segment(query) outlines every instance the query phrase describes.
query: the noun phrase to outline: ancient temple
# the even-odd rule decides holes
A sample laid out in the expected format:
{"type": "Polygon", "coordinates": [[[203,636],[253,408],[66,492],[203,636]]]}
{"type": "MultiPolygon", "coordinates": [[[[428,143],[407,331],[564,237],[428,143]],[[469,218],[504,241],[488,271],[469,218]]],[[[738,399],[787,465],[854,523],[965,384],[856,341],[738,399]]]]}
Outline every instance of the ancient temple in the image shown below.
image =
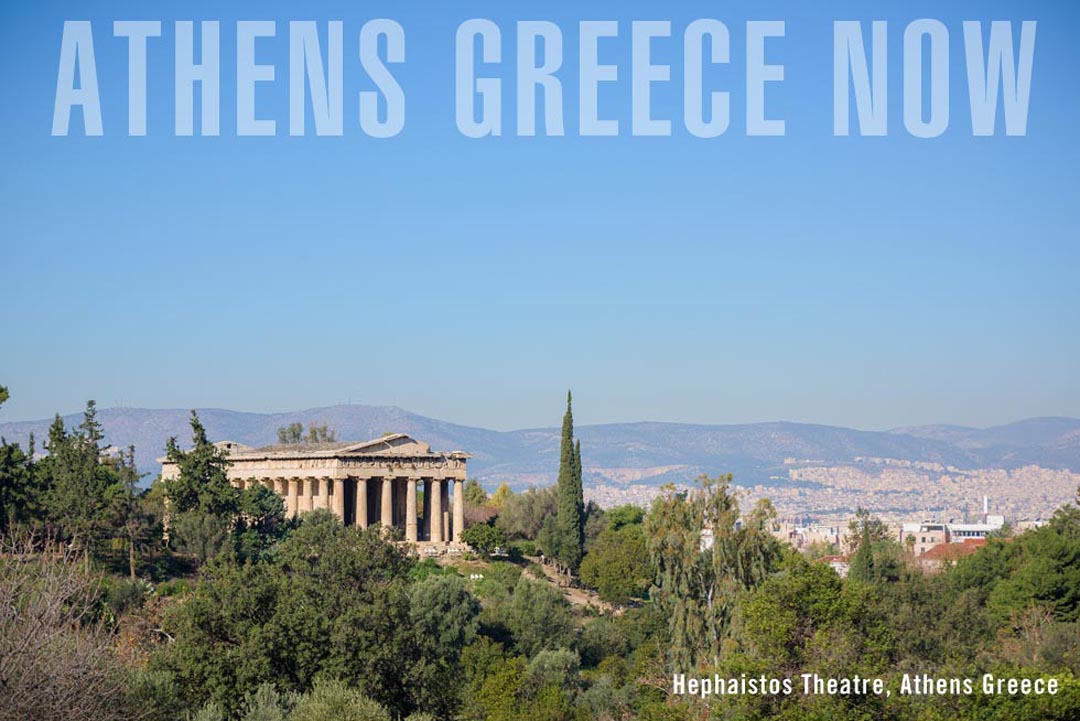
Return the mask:
{"type": "MultiPolygon", "coordinates": [[[[294,516],[319,508],[329,509],[347,524],[365,527],[375,524],[403,529],[406,542],[437,544],[460,543],[460,535],[464,527],[464,487],[468,454],[460,451],[446,453],[432,451],[428,445],[403,434],[394,434],[361,443],[294,444],[255,448],[230,441],[214,444],[226,451],[229,461],[228,478],[235,487],[244,488],[251,484],[261,484],[284,497],[287,515],[294,516]],[[422,488],[422,508],[417,507],[422,488]]],[[[166,482],[178,474],[177,466],[162,458],[162,478],[166,482]]]]}

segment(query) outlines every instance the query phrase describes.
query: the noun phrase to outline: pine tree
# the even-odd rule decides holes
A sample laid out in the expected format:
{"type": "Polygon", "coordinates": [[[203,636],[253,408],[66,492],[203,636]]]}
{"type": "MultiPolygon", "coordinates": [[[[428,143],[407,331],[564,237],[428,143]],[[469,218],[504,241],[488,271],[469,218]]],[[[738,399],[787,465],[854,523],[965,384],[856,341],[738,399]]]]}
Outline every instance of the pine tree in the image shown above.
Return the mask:
{"type": "Polygon", "coordinates": [[[581,475],[580,444],[575,445],[573,433],[572,396],[568,391],[567,408],[563,422],[560,455],[560,466],[558,478],[557,535],[556,548],[551,550],[555,558],[571,572],[576,572],[583,558],[584,540],[584,514],[583,489],[581,475]]]}
{"type": "Polygon", "coordinates": [[[114,498],[110,512],[112,525],[116,529],[122,529],[128,548],[129,578],[135,581],[137,566],[137,553],[146,540],[149,532],[150,522],[144,510],[138,485],[139,480],[146,475],[138,472],[135,461],[135,447],[130,445],[126,454],[122,454],[115,460],[115,467],[123,488],[114,498]]]}
{"type": "Polygon", "coordinates": [[[231,517],[238,511],[239,491],[231,486],[227,477],[228,460],[226,452],[213,445],[209,440],[205,429],[195,411],[191,411],[191,421],[193,448],[189,451],[181,451],[174,437],[167,441],[167,456],[169,461],[176,464],[179,472],[177,477],[169,481],[166,487],[166,494],[173,513],[180,513],[196,510],[212,514],[231,517]]]}
{"type": "MultiPolygon", "coordinates": [[[[0,438],[0,533],[6,532],[12,524],[35,520],[41,517],[43,500],[37,484],[34,460],[34,434],[30,432],[28,452],[24,452],[18,444],[8,444],[5,438],[0,438]]],[[[0,406],[10,397],[7,388],[0,386],[0,406]]]]}
{"type": "Polygon", "coordinates": [[[90,552],[112,531],[107,513],[117,494],[122,492],[123,484],[113,464],[103,461],[101,444],[104,439],[103,429],[96,417],[96,403],[88,400],[82,424],[73,432],[67,432],[61,418],[57,416],[49,430],[48,457],[38,464],[40,471],[39,484],[44,490],[49,521],[61,536],[82,549],[88,564],[90,552]]]}
{"type": "Polygon", "coordinates": [[[5,533],[12,525],[33,520],[40,515],[40,495],[36,486],[32,454],[24,453],[19,444],[9,444],[0,437],[0,534],[5,533]]]}

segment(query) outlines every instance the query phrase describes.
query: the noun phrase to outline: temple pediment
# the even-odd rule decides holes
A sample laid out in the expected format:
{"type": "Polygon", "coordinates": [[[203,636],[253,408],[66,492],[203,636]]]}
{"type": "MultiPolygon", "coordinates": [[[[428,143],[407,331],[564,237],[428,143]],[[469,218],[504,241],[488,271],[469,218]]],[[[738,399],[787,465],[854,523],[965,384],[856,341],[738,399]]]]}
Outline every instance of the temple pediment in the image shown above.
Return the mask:
{"type": "Polygon", "coordinates": [[[218,450],[223,450],[230,454],[251,452],[256,450],[254,447],[232,441],[220,441],[213,444],[218,450]]]}
{"type": "Polygon", "coordinates": [[[350,445],[340,449],[338,453],[345,455],[355,454],[374,455],[425,455],[431,453],[430,445],[416,440],[406,434],[397,433],[387,435],[380,438],[350,445]]]}
{"type": "MultiPolygon", "coordinates": [[[[463,461],[471,456],[461,451],[443,452],[433,452],[428,444],[403,433],[393,433],[375,439],[359,442],[274,445],[256,448],[232,441],[221,441],[213,444],[217,448],[226,452],[232,466],[237,469],[246,463],[271,460],[287,462],[304,461],[341,462],[354,461],[359,457],[374,457],[371,462],[382,463],[377,458],[386,458],[388,463],[395,459],[429,459],[433,461],[452,459],[463,461]]],[[[157,459],[166,469],[173,465],[165,458],[157,459]]]]}

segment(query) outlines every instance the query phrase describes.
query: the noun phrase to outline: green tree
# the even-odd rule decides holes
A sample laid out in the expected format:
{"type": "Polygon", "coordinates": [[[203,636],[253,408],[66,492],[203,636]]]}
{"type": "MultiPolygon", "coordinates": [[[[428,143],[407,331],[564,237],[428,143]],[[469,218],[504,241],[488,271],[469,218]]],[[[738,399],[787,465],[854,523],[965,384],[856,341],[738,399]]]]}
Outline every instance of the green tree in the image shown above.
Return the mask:
{"type": "Polygon", "coordinates": [[[539,549],[549,560],[558,561],[557,557],[560,551],[562,538],[561,531],[556,515],[552,514],[544,518],[542,526],[536,536],[536,542],[539,549]]]}
{"type": "MultiPolygon", "coordinates": [[[[557,515],[558,498],[556,485],[543,488],[530,488],[522,493],[510,495],[502,507],[496,522],[511,539],[537,540],[546,520],[557,515]]],[[[546,549],[550,556],[551,551],[546,549]]]]}
{"type": "MultiPolygon", "coordinates": [[[[793,678],[802,673],[877,676],[884,677],[897,665],[889,614],[868,585],[843,583],[834,571],[825,564],[810,561],[792,550],[786,550],[774,573],[760,585],[742,594],[733,626],[732,640],[726,647],[718,670],[722,676],[743,673],[750,675],[764,674],[793,678]]],[[[734,700],[731,716],[754,718],[818,718],[832,715],[841,718],[883,718],[873,699],[852,698],[838,708],[834,700],[795,696],[748,696],[734,700]],[[810,713],[807,704],[816,705],[816,713],[810,713]]],[[[927,661],[912,660],[914,667],[927,668],[927,661]]]]}
{"type": "Polygon", "coordinates": [[[226,714],[222,707],[218,704],[214,702],[209,702],[188,717],[189,721],[228,721],[226,714]]]}
{"type": "Polygon", "coordinates": [[[384,707],[355,688],[350,687],[341,681],[328,680],[316,682],[312,690],[295,698],[295,705],[289,716],[289,721],[391,721],[391,714],[384,707]]]}
{"type": "Polygon", "coordinates": [[[608,530],[617,531],[623,527],[643,523],[645,515],[645,511],[642,507],[630,504],[614,507],[605,513],[608,530]]]}
{"type": "Polygon", "coordinates": [[[488,496],[479,482],[474,479],[467,479],[464,490],[464,498],[466,503],[471,506],[477,507],[486,505],[488,502],[488,496]]]}
{"type": "Polygon", "coordinates": [[[632,524],[613,530],[609,528],[601,533],[582,563],[580,573],[582,582],[598,591],[601,599],[607,602],[621,605],[625,604],[635,597],[644,597],[656,573],[650,561],[642,524],[632,524]]]}
{"type": "Polygon", "coordinates": [[[410,613],[410,570],[413,563],[404,549],[385,541],[377,530],[343,526],[330,511],[319,510],[306,514],[299,527],[277,546],[275,553],[259,562],[243,564],[212,562],[206,566],[203,578],[183,604],[171,608],[162,627],[173,639],[154,660],[156,668],[173,673],[185,702],[192,708],[214,700],[231,714],[237,713],[246,694],[254,692],[262,683],[273,682],[284,692],[307,692],[317,678],[336,678],[401,715],[413,710],[418,702],[409,677],[421,654],[410,613]]]}
{"type": "Polygon", "coordinates": [[[31,453],[25,453],[18,444],[10,444],[0,437],[0,535],[9,531],[14,525],[27,523],[40,518],[44,514],[43,499],[31,453]]]}
{"type": "Polygon", "coordinates": [[[114,531],[119,531],[127,547],[128,555],[129,579],[135,580],[139,552],[149,544],[153,520],[145,510],[142,500],[142,494],[137,485],[144,474],[140,474],[135,465],[135,446],[129,446],[126,455],[122,454],[116,461],[116,467],[121,487],[120,491],[113,497],[113,502],[110,508],[110,522],[114,531]]]}
{"type": "Polygon", "coordinates": [[[245,695],[243,710],[242,721],[286,721],[292,705],[287,697],[282,694],[270,683],[263,683],[255,691],[245,695]]]}
{"type": "Polygon", "coordinates": [[[470,546],[488,555],[499,547],[505,547],[507,542],[505,533],[497,526],[489,522],[477,524],[465,529],[462,534],[462,540],[470,546]]]}
{"type": "Polygon", "coordinates": [[[510,498],[514,495],[508,484],[503,481],[497,488],[490,498],[489,504],[494,508],[501,511],[506,505],[510,498]]]}
{"type": "Polygon", "coordinates": [[[297,421],[287,426],[278,428],[277,432],[278,442],[283,445],[294,444],[298,444],[302,442],[303,438],[303,425],[297,421]]]}
{"type": "Polygon", "coordinates": [[[124,492],[124,482],[120,476],[115,462],[104,462],[101,444],[105,435],[96,415],[96,403],[88,401],[82,422],[74,432],[68,433],[58,415],[49,430],[48,457],[37,465],[40,472],[39,484],[45,489],[45,498],[50,522],[61,535],[83,551],[85,560],[89,561],[89,555],[105,537],[112,533],[110,510],[117,496],[124,492]]]}
{"type": "Polygon", "coordinates": [[[856,553],[852,559],[848,576],[851,580],[861,582],[871,582],[875,577],[874,561],[870,526],[867,520],[863,519],[861,523],[860,539],[856,553]]]}
{"type": "MultiPolygon", "coordinates": [[[[44,502],[38,486],[33,464],[34,444],[33,436],[31,433],[29,453],[23,451],[18,444],[8,444],[6,439],[0,438],[0,534],[7,532],[13,524],[27,522],[42,515],[44,502]]],[[[9,399],[9,395],[7,387],[0,386],[0,406],[9,399]]]]}
{"type": "Polygon", "coordinates": [[[196,508],[179,514],[172,515],[169,520],[169,537],[171,547],[177,552],[193,556],[203,563],[219,557],[234,557],[235,543],[233,535],[234,519],[230,517],[208,513],[196,508]]]}
{"type": "Polygon", "coordinates": [[[410,592],[409,614],[412,627],[417,637],[418,657],[409,672],[409,680],[418,706],[440,718],[452,718],[460,703],[460,663],[462,652],[477,636],[480,604],[468,591],[461,577],[454,575],[437,575],[429,577],[413,586],[410,592]]]}
{"type": "Polygon", "coordinates": [[[524,674],[525,659],[519,656],[507,658],[477,680],[469,698],[471,707],[465,717],[473,721],[514,721],[521,718],[521,706],[518,697],[524,674]]]}
{"type": "Polygon", "coordinates": [[[572,646],[575,636],[575,626],[568,604],[561,593],[547,582],[533,581],[522,575],[514,589],[508,612],[507,625],[520,652],[530,658],[543,649],[567,648],[572,646]]]}
{"type": "Polygon", "coordinates": [[[855,552],[864,535],[867,535],[871,544],[877,544],[889,540],[889,528],[879,518],[872,516],[868,510],[861,506],[857,508],[855,516],[849,523],[846,542],[851,552],[855,552]]]}
{"type": "Polygon", "coordinates": [[[584,554],[584,532],[585,520],[581,471],[580,442],[575,444],[574,438],[571,394],[568,391],[567,408],[563,421],[560,451],[560,464],[557,484],[558,494],[557,517],[557,528],[558,534],[553,540],[553,547],[547,550],[571,573],[577,572],[584,554]]]}
{"type": "Polygon", "coordinates": [[[778,542],[768,533],[768,526],[775,514],[767,501],[759,503],[746,519],[741,518],[730,475],[716,479],[701,476],[697,490],[678,492],[669,485],[655,501],[645,523],[648,549],[657,573],[652,598],[669,620],[669,664],[678,669],[701,669],[718,663],[721,647],[730,628],[732,617],[742,592],[757,585],[767,577],[779,554],[778,542]]]}
{"type": "Polygon", "coordinates": [[[584,507],[584,553],[587,555],[599,536],[608,526],[607,513],[594,501],[589,501],[584,507]]]}
{"type": "Polygon", "coordinates": [[[198,510],[215,515],[233,517],[239,509],[239,491],[230,484],[227,477],[228,460],[226,451],[217,447],[210,442],[196,412],[192,410],[190,421],[193,445],[192,450],[184,451],[179,448],[174,437],[167,441],[167,459],[178,466],[178,476],[166,483],[166,491],[170,506],[170,511],[179,514],[194,510],[198,510]]]}
{"type": "Polygon", "coordinates": [[[309,424],[307,440],[308,443],[334,443],[336,440],[336,432],[332,429],[328,428],[327,424],[317,425],[313,423],[309,424]]]}
{"type": "Polygon", "coordinates": [[[974,591],[997,622],[1002,624],[1034,607],[1048,608],[1056,621],[1069,622],[1080,621],[1080,515],[1067,506],[1057,512],[1046,526],[1026,532],[1008,543],[995,539],[970,558],[961,560],[952,576],[955,591],[974,591]]]}
{"type": "Polygon", "coordinates": [[[565,648],[546,649],[539,652],[531,659],[525,671],[524,682],[526,693],[537,696],[545,688],[555,688],[567,691],[577,690],[579,682],[580,659],[577,653],[565,648]]]}
{"type": "Polygon", "coordinates": [[[332,443],[336,441],[336,432],[326,424],[318,425],[314,423],[309,423],[306,434],[302,423],[294,422],[287,426],[279,427],[277,431],[278,443],[284,445],[292,445],[304,443],[316,444],[323,443],[332,443]]]}
{"type": "Polygon", "coordinates": [[[818,630],[840,620],[844,586],[835,572],[825,564],[812,562],[792,553],[787,556],[782,565],[783,571],[765,581],[757,591],[747,596],[740,610],[747,641],[764,663],[771,664],[782,674],[798,674],[806,660],[807,647],[818,630]]]}
{"type": "Polygon", "coordinates": [[[238,560],[258,559],[268,552],[279,541],[283,538],[288,529],[284,503],[284,499],[278,494],[259,483],[249,484],[239,495],[238,507],[239,513],[233,528],[238,560]]]}

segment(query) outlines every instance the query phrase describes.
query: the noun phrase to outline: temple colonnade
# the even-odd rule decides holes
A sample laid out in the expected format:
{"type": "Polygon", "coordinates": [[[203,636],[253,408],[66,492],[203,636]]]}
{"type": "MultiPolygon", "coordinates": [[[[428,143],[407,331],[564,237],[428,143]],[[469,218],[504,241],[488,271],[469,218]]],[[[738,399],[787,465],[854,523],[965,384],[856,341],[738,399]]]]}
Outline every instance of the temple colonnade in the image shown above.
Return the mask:
{"type": "MultiPolygon", "coordinates": [[[[329,509],[347,525],[365,527],[380,524],[385,528],[400,528],[408,542],[439,544],[460,543],[464,522],[464,490],[469,454],[461,451],[443,452],[432,451],[428,445],[405,434],[397,433],[362,442],[279,445],[256,448],[230,441],[221,441],[214,444],[228,459],[227,476],[232,485],[243,489],[258,483],[284,498],[287,515],[292,518],[317,509],[329,509]]],[[[168,482],[180,473],[177,463],[167,457],[161,459],[163,481],[168,482]]]]}
{"type": "Polygon", "coordinates": [[[366,527],[380,523],[384,528],[401,528],[408,542],[460,543],[460,534],[464,527],[464,479],[457,477],[421,476],[396,476],[388,475],[337,478],[326,476],[232,479],[231,483],[240,489],[259,484],[283,497],[285,503],[286,515],[291,518],[318,509],[329,509],[346,525],[366,527]]]}

